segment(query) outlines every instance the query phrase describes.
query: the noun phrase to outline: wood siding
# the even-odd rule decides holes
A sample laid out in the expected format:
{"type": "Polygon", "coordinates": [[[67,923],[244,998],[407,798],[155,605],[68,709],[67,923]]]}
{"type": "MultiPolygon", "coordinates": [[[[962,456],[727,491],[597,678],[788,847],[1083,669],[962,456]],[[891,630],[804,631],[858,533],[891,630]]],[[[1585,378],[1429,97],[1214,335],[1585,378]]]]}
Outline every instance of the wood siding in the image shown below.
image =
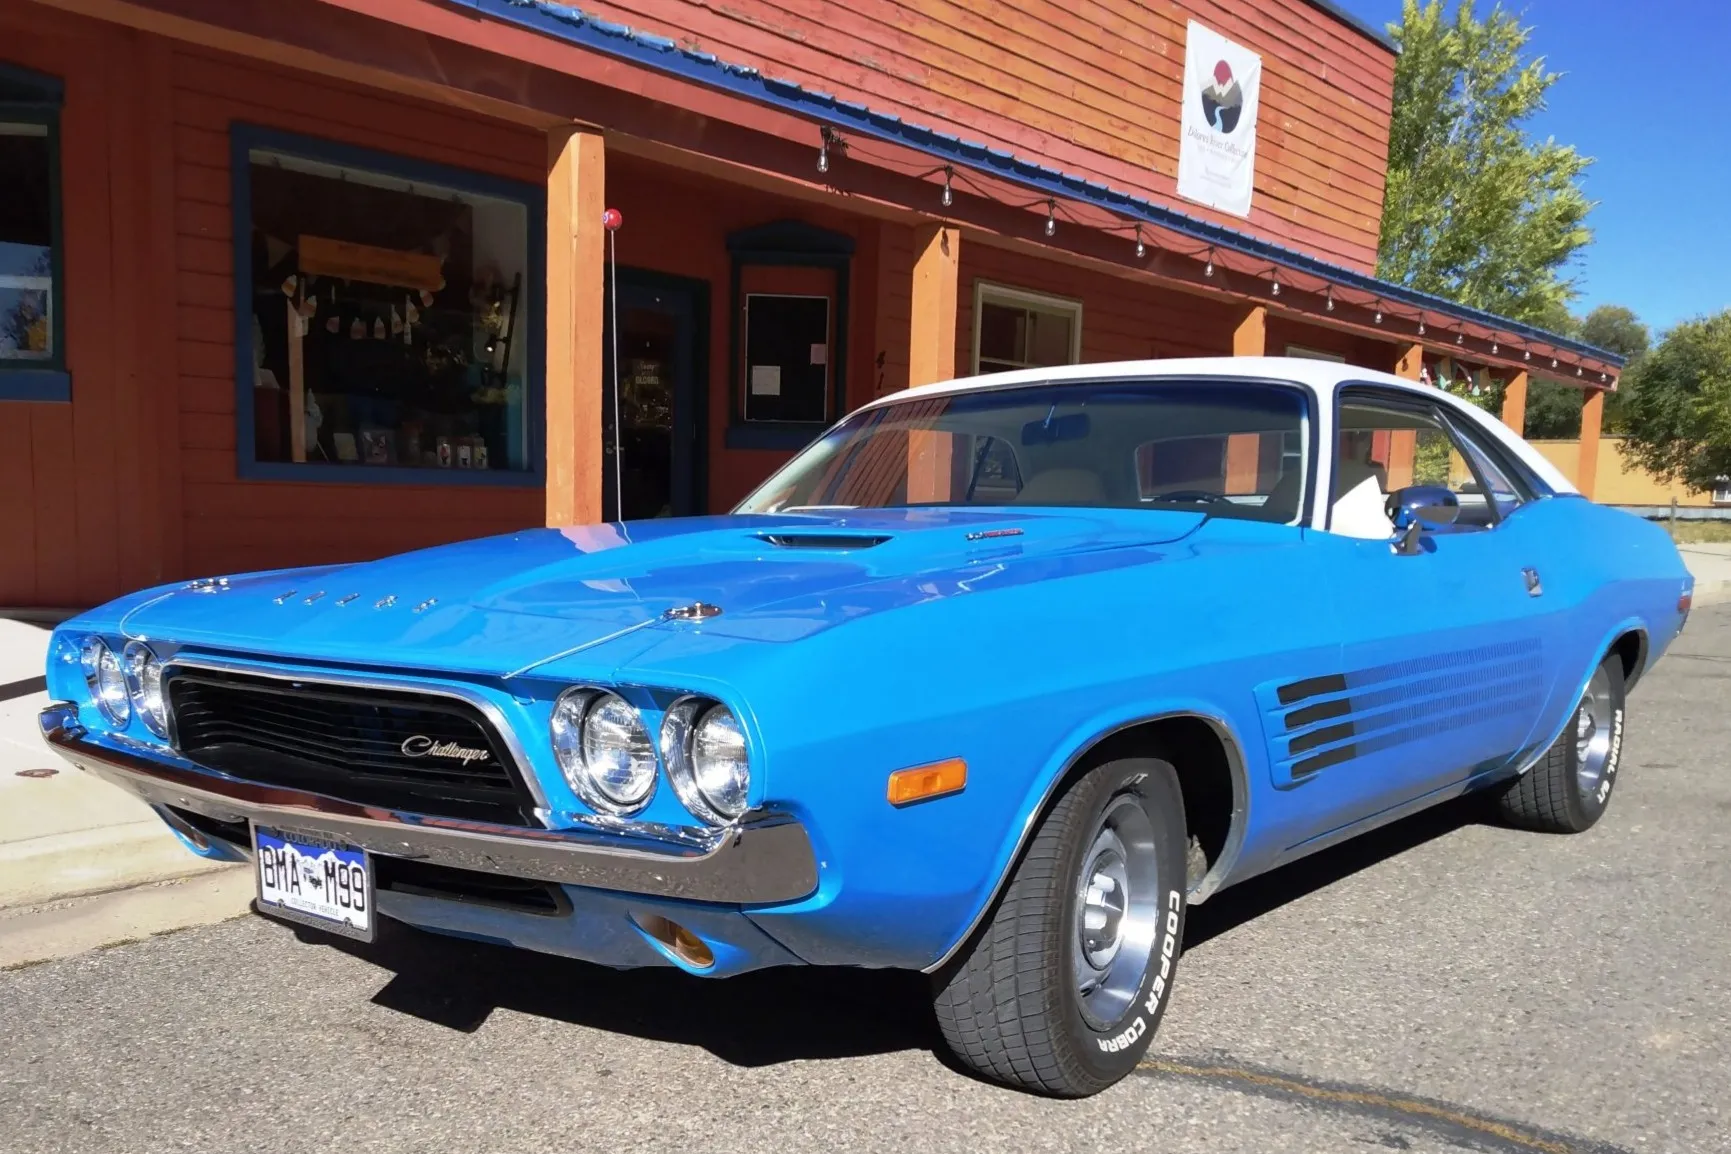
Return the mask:
{"type": "Polygon", "coordinates": [[[1105,0],[1080,6],[1057,0],[743,0],[722,6],[698,0],[596,0],[587,9],[816,89],[1131,191],[1141,192],[1198,217],[1237,227],[1366,272],[1373,267],[1384,186],[1394,62],[1393,53],[1302,0],[1261,0],[1250,6],[1219,0],[1167,0],[1158,4],[1105,0]],[[1254,203],[1248,222],[1177,199],[1176,172],[1186,23],[1191,17],[1261,55],[1264,65],[1254,203]]]}

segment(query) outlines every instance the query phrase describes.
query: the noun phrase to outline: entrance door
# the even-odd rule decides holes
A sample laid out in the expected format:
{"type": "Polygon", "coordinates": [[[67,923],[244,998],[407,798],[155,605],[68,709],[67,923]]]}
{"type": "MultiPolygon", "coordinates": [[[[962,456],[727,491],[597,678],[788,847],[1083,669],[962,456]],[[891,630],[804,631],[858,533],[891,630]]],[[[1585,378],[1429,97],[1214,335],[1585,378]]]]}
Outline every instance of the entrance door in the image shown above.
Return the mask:
{"type": "Polygon", "coordinates": [[[611,331],[606,348],[609,381],[616,380],[622,436],[614,436],[614,395],[603,397],[603,517],[627,520],[693,515],[703,510],[702,430],[706,383],[707,283],[642,270],[620,269],[617,275],[617,308],[609,310],[608,325],[617,317],[617,368],[611,331]],[[622,483],[623,507],[615,502],[622,483]]]}

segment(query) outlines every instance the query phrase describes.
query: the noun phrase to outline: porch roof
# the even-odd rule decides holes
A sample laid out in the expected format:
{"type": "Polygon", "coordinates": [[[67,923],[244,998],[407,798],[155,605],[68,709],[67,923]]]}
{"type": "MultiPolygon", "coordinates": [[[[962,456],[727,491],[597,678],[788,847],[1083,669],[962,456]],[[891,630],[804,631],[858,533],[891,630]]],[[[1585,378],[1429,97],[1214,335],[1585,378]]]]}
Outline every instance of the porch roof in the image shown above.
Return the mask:
{"type": "Polygon", "coordinates": [[[1357,292],[1382,307],[1400,305],[1418,310],[1421,337],[1423,321],[1473,325],[1505,340],[1540,343],[1550,350],[1594,362],[1595,371],[1623,368],[1623,356],[1575,339],[1337,265],[1314,256],[1025,158],[1010,151],[942,132],[796,82],[764,75],[759,69],[678,44],[673,39],[599,17],[580,8],[547,0],[452,0],[463,7],[609,55],[812,119],[816,125],[872,138],[1053,197],[1057,197],[1170,232],[1215,252],[1232,253],[1314,279],[1329,288],[1357,292]]]}

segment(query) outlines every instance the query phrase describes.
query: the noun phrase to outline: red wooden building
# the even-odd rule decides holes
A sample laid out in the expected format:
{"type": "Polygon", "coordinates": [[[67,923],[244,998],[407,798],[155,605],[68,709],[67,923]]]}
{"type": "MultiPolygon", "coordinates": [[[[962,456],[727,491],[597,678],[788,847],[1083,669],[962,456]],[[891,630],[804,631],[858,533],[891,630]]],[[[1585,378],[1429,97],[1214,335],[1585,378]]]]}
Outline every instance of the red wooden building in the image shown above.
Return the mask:
{"type": "Polygon", "coordinates": [[[582,8],[528,0],[0,0],[0,606],[77,606],[161,580],[245,569],[360,559],[469,536],[612,515],[617,476],[627,517],[725,510],[794,450],[855,404],[907,385],[1001,367],[1176,355],[1271,353],[1330,357],[1413,375],[1439,355],[1508,382],[1505,417],[1517,426],[1529,371],[1587,388],[1580,484],[1591,492],[1599,402],[1619,363],[1594,349],[1373,280],[1395,57],[1387,41],[1319,0],[1111,0],[1082,9],[1056,0],[736,0],[586,0],[582,8]]]}

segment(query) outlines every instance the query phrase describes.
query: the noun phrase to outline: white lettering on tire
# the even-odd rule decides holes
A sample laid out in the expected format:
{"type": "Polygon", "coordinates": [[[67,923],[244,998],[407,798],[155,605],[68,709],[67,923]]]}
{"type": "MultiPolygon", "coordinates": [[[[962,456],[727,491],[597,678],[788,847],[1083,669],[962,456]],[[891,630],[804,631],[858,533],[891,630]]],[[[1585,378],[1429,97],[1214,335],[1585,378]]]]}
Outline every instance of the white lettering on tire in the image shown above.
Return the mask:
{"type": "Polygon", "coordinates": [[[1159,967],[1149,994],[1142,1007],[1143,1013],[1139,1013],[1126,1029],[1110,1039],[1095,1039],[1101,1051],[1107,1053],[1120,1052],[1142,1037],[1147,1029],[1147,1019],[1156,1015],[1167,988],[1178,946],[1178,937],[1184,898],[1180,890],[1173,889],[1169,893],[1161,945],[1159,967]]]}
{"type": "Polygon", "coordinates": [[[1617,770],[1624,725],[1624,711],[1619,708],[1613,715],[1613,732],[1607,756],[1605,771],[1596,793],[1596,802],[1600,805],[1605,804],[1611,791],[1617,770]]]}

